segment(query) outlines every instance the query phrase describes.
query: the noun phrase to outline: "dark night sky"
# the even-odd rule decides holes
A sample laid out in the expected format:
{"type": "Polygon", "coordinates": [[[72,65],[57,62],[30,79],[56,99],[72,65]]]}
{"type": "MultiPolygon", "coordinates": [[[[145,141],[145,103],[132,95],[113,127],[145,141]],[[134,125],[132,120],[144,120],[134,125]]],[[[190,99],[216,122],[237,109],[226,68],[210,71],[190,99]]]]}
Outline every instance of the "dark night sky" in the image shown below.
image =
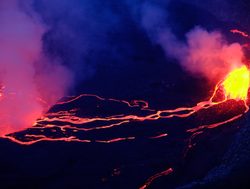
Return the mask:
{"type": "MultiPolygon", "coordinates": [[[[151,93],[164,93],[173,91],[168,87],[175,86],[177,91],[179,85],[185,86],[189,85],[189,88],[202,80],[202,76],[195,76],[186,72],[178,63],[178,61],[172,59],[165,55],[161,45],[155,44],[140,23],[143,4],[147,3],[161,8],[167,16],[167,18],[163,17],[161,22],[168,23],[168,27],[176,34],[179,39],[185,41],[185,34],[196,26],[200,26],[209,31],[217,30],[221,31],[228,41],[233,42],[243,39],[234,36],[228,31],[232,28],[238,28],[248,32],[248,7],[246,2],[242,1],[235,2],[214,0],[205,2],[197,1],[178,0],[170,1],[153,0],[149,1],[138,0],[132,1],[117,1],[113,0],[105,1],[76,0],[72,1],[59,1],[55,0],[51,1],[42,0],[40,1],[34,1],[35,10],[39,13],[44,21],[50,28],[48,32],[44,35],[44,49],[50,56],[62,58],[63,62],[73,71],[75,78],[75,86],[72,93],[86,91],[92,93],[98,93],[110,96],[123,98],[132,95],[136,97],[144,96],[151,98],[158,95],[151,93]]],[[[193,90],[185,92],[192,94],[193,90]]],[[[202,81],[203,85],[207,83],[202,81]]],[[[201,94],[202,97],[207,94],[201,94]]]]}

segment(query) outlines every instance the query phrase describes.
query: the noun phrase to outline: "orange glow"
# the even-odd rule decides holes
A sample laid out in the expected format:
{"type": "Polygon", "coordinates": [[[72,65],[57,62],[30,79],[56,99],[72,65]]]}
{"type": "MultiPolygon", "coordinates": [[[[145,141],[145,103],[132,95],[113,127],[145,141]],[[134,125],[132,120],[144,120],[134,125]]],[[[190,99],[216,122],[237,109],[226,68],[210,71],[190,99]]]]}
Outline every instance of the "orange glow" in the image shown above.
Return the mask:
{"type": "MultiPolygon", "coordinates": [[[[14,133],[6,135],[2,137],[22,145],[31,145],[43,141],[59,141],[70,142],[93,143],[100,143],[107,144],[119,142],[127,142],[137,140],[137,136],[135,135],[126,134],[121,136],[108,136],[104,138],[91,134],[91,131],[100,132],[104,130],[109,130],[115,127],[125,127],[132,122],[136,122],[153,121],[163,119],[180,118],[180,119],[189,117],[201,111],[221,105],[227,101],[231,101],[235,103],[233,99],[241,100],[241,107],[244,103],[245,108],[235,114],[230,115],[230,117],[212,122],[199,124],[193,128],[184,129],[190,134],[185,154],[194,146],[193,139],[197,136],[201,134],[207,129],[212,129],[234,121],[238,119],[247,112],[249,108],[246,100],[249,81],[249,71],[244,65],[228,74],[224,81],[222,80],[215,86],[213,94],[208,100],[202,101],[191,107],[181,107],[174,109],[169,109],[157,110],[150,108],[149,103],[142,100],[135,100],[131,101],[112,99],[110,98],[106,99],[96,95],[90,94],[82,94],[78,96],[66,97],[55,105],[62,111],[48,112],[38,119],[31,129],[19,136],[14,133]],[[97,108],[102,102],[120,104],[132,110],[137,110],[122,114],[98,116],[80,116],[78,112],[79,108],[67,109],[63,109],[73,102],[75,103],[89,97],[97,99],[97,108]],[[224,91],[220,89],[224,89],[225,95],[222,94],[222,99],[214,101],[214,99],[218,93],[224,91]],[[81,137],[81,133],[87,134],[89,132],[90,136],[81,137]]],[[[169,175],[174,172],[174,168],[168,168],[168,169],[155,174],[147,179],[140,189],[147,189],[151,184],[153,182],[160,177],[169,175]]],[[[146,135],[142,137],[152,140],[165,140],[169,135],[168,130],[164,130],[158,132],[152,136],[146,135]]],[[[138,124],[132,124],[136,127],[138,124]]]]}
{"type": "Polygon", "coordinates": [[[246,66],[242,66],[242,67],[236,69],[229,73],[226,78],[223,82],[222,84],[225,92],[225,95],[227,99],[246,100],[247,98],[248,91],[249,87],[249,82],[250,78],[249,71],[246,66]]]}
{"type": "Polygon", "coordinates": [[[237,29],[233,29],[229,31],[232,32],[232,33],[241,35],[243,37],[249,38],[249,35],[245,32],[241,31],[237,29]]]}

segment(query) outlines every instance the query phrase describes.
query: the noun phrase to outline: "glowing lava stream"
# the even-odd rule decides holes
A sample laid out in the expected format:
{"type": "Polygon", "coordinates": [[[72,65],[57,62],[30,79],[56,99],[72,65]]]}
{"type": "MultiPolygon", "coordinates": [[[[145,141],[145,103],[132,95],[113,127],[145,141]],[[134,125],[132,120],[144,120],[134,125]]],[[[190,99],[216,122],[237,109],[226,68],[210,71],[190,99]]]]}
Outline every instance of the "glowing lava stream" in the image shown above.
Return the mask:
{"type": "MultiPolygon", "coordinates": [[[[250,109],[247,104],[247,98],[249,86],[249,71],[246,66],[242,66],[231,71],[225,78],[216,85],[212,95],[207,101],[203,101],[192,107],[182,107],[170,110],[154,110],[149,108],[148,102],[141,100],[135,100],[131,102],[123,100],[109,99],[105,99],[96,95],[88,94],[83,94],[76,97],[68,97],[63,101],[59,102],[54,106],[67,106],[85,97],[93,97],[101,101],[106,102],[110,101],[125,105],[130,108],[137,108],[147,115],[126,114],[122,114],[110,116],[96,117],[82,117],[77,115],[78,109],[65,110],[56,112],[50,112],[46,114],[35,123],[31,129],[40,131],[33,134],[26,133],[23,138],[18,137],[18,133],[8,134],[3,137],[22,145],[30,145],[42,141],[55,141],[76,142],[91,143],[91,142],[108,144],[110,143],[135,140],[136,136],[131,136],[112,138],[107,140],[105,139],[96,139],[92,140],[88,139],[83,139],[77,136],[77,132],[81,131],[81,132],[85,133],[96,130],[104,130],[124,125],[133,122],[136,126],[136,122],[151,121],[162,119],[167,119],[175,117],[183,118],[188,117],[201,110],[210,108],[214,106],[219,105],[229,100],[241,101],[244,102],[244,111],[228,118],[226,120],[205,125],[201,125],[191,129],[186,129],[187,132],[191,133],[191,137],[189,139],[188,150],[193,147],[192,142],[193,138],[202,133],[204,128],[214,128],[233,121],[239,118],[250,109]],[[99,122],[104,123],[104,125],[89,127],[82,127],[92,123],[96,123],[99,122]],[[48,137],[44,132],[44,129],[51,129],[52,136],[48,137]],[[219,92],[222,92],[222,97],[218,101],[217,96],[219,92]],[[69,130],[74,135],[72,136],[68,135],[69,130]],[[60,131],[63,135],[58,134],[60,131]]],[[[168,168],[168,169],[154,175],[147,179],[145,183],[139,189],[146,189],[153,181],[159,177],[168,175],[173,172],[173,168],[168,168]]],[[[168,133],[159,133],[156,135],[146,137],[151,140],[157,140],[168,136],[168,133]]]]}
{"type": "MultiPolygon", "coordinates": [[[[125,114],[103,117],[81,117],[76,115],[77,109],[73,109],[68,111],[61,111],[48,113],[38,120],[31,129],[40,129],[51,128],[58,129],[64,133],[68,130],[75,132],[82,131],[87,132],[87,131],[107,129],[123,125],[132,121],[142,122],[145,121],[151,121],[161,119],[166,119],[175,117],[184,118],[189,116],[203,109],[207,109],[213,106],[218,105],[231,99],[238,101],[243,101],[245,105],[245,111],[242,113],[234,116],[224,121],[217,122],[212,124],[204,125],[199,126],[193,129],[188,129],[187,132],[191,132],[193,133],[204,129],[205,128],[214,128],[233,121],[240,117],[249,110],[247,103],[246,104],[249,85],[249,71],[246,66],[242,66],[233,70],[226,76],[224,80],[219,82],[216,86],[210,99],[206,101],[200,102],[195,106],[191,107],[182,107],[171,110],[155,110],[149,109],[149,106],[147,102],[141,100],[137,100],[130,102],[123,100],[107,99],[94,95],[83,94],[76,97],[68,97],[67,100],[57,103],[56,106],[65,105],[76,101],[87,96],[92,96],[102,101],[112,101],[125,104],[129,107],[139,107],[141,111],[145,111],[148,114],[144,116],[132,114],[125,115],[125,114]],[[81,127],[86,124],[95,122],[102,121],[108,124],[92,127],[81,127]],[[219,90],[223,89],[223,98],[218,101],[214,100],[219,90]],[[54,124],[59,123],[61,124],[54,124]]],[[[108,143],[129,140],[135,140],[134,136],[115,138],[108,140],[88,140],[80,139],[75,136],[65,136],[57,138],[55,137],[48,137],[42,134],[37,135],[29,134],[24,136],[30,140],[21,140],[16,138],[14,134],[10,134],[3,137],[20,144],[27,145],[33,144],[39,141],[57,141],[93,142],[108,143]]],[[[151,139],[156,139],[168,136],[168,133],[162,133],[158,135],[149,137],[151,139]]]]}
{"type": "Polygon", "coordinates": [[[232,32],[234,34],[238,34],[242,36],[242,37],[249,38],[249,35],[245,32],[241,31],[237,29],[231,29],[230,32],[232,32]]]}

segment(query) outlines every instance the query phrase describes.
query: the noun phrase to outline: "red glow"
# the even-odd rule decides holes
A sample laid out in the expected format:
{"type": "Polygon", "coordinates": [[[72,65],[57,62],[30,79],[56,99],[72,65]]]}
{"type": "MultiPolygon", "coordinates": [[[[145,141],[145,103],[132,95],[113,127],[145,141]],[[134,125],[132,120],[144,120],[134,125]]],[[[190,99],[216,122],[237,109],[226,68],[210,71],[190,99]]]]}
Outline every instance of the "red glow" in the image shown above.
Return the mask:
{"type": "MultiPolygon", "coordinates": [[[[85,97],[94,97],[101,101],[108,101],[120,103],[125,105],[131,108],[138,108],[143,111],[145,115],[130,114],[122,114],[103,117],[81,117],[77,115],[78,109],[74,109],[55,112],[48,113],[36,121],[34,129],[54,129],[53,132],[62,132],[65,136],[68,131],[72,131],[73,133],[82,132],[87,132],[95,130],[99,130],[108,129],[121,126],[127,124],[131,122],[135,122],[152,121],[162,119],[170,119],[174,117],[185,118],[190,116],[202,110],[212,108],[216,106],[220,105],[233,98],[224,94],[218,101],[217,97],[219,93],[223,88],[224,80],[219,82],[216,86],[212,95],[207,101],[203,101],[192,107],[182,107],[174,109],[158,110],[154,110],[149,108],[149,104],[147,102],[140,100],[135,100],[131,102],[123,100],[111,99],[107,99],[100,97],[96,95],[88,94],[83,94],[76,97],[67,97],[66,100],[57,103],[56,106],[61,106],[66,105],[75,101],[83,99],[85,97]],[[100,121],[106,123],[105,125],[101,125],[93,127],[85,127],[83,126],[92,123],[100,121]],[[55,122],[61,124],[54,124],[55,122]]],[[[77,136],[59,137],[48,137],[42,134],[40,135],[26,135],[25,137],[29,141],[23,141],[18,139],[14,137],[16,135],[5,135],[5,137],[11,140],[20,144],[30,145],[40,141],[57,141],[88,142],[109,143],[137,139],[133,136],[113,138],[106,140],[97,139],[93,141],[94,140],[86,140],[77,138],[77,136]]],[[[209,124],[199,126],[195,128],[191,129],[187,129],[187,132],[193,132],[191,133],[199,132],[206,128],[214,128],[236,120],[249,110],[249,108],[245,100],[246,99],[241,99],[246,109],[241,113],[233,116],[225,120],[209,124]]],[[[169,133],[160,133],[157,135],[147,137],[150,139],[159,139],[163,137],[167,137],[169,133]]]]}
{"type": "MultiPolygon", "coordinates": [[[[224,82],[229,80],[227,76],[215,86],[213,93],[209,99],[198,103],[192,107],[181,107],[174,109],[156,110],[149,108],[149,103],[141,100],[135,100],[131,102],[123,100],[111,99],[112,98],[107,99],[91,94],[83,94],[76,97],[68,97],[63,101],[59,102],[54,106],[63,106],[83,99],[86,97],[93,97],[102,102],[113,102],[124,105],[132,109],[136,108],[145,113],[144,115],[138,114],[121,114],[109,116],[97,117],[82,117],[77,115],[78,109],[64,110],[56,112],[47,113],[42,117],[36,121],[33,130],[38,130],[41,134],[25,134],[23,138],[19,138],[14,134],[5,135],[4,138],[5,138],[22,145],[30,145],[42,141],[61,141],[68,142],[97,143],[101,143],[108,144],[116,142],[128,141],[133,141],[137,139],[135,136],[120,137],[105,139],[82,139],[77,136],[77,132],[84,132],[84,133],[96,130],[100,130],[100,131],[122,126],[134,122],[154,121],[161,119],[170,119],[174,117],[183,118],[191,116],[200,111],[207,110],[214,107],[221,106],[223,107],[225,103],[229,101],[242,102],[244,110],[237,114],[223,120],[208,124],[201,125],[191,129],[186,129],[186,132],[191,133],[191,135],[187,150],[193,147],[192,141],[194,137],[204,132],[204,129],[211,129],[233,121],[239,118],[249,110],[246,100],[246,98],[238,98],[238,96],[231,96],[226,94],[224,88],[224,82]],[[62,133],[62,135],[56,136],[57,135],[48,136],[42,132],[47,129],[54,133],[62,133]],[[88,127],[88,123],[96,123],[98,122],[106,123],[103,125],[98,125],[94,127],[88,127]]],[[[150,177],[139,189],[145,189],[156,179],[162,176],[166,176],[170,174],[174,171],[171,167],[150,177]]],[[[165,132],[146,137],[149,139],[156,140],[163,139],[169,135],[168,133],[165,132]]],[[[235,73],[233,69],[232,73],[235,73]]]]}
{"type": "Polygon", "coordinates": [[[232,33],[241,35],[243,37],[249,38],[249,35],[245,32],[241,31],[237,29],[233,29],[229,31],[232,32],[232,33]]]}
{"type": "Polygon", "coordinates": [[[147,180],[145,184],[141,187],[138,189],[145,189],[156,179],[163,176],[166,176],[172,173],[174,171],[172,170],[174,169],[170,168],[166,170],[156,174],[152,176],[148,179],[147,180]]]}
{"type": "MultiPolygon", "coordinates": [[[[213,93],[209,99],[199,102],[194,106],[171,109],[156,110],[151,108],[148,102],[141,100],[128,101],[102,97],[90,94],[82,94],[78,96],[68,97],[54,105],[60,107],[74,103],[87,97],[93,97],[102,102],[113,102],[124,105],[130,109],[137,108],[137,112],[122,113],[110,116],[84,116],[78,113],[78,109],[74,109],[51,112],[43,114],[56,100],[64,94],[64,88],[63,83],[67,83],[69,77],[60,77],[69,75],[61,66],[50,67],[49,64],[43,67],[49,67],[50,74],[44,74],[38,75],[34,80],[33,73],[36,71],[35,66],[30,67],[39,55],[41,46],[40,42],[40,38],[43,31],[33,33],[34,35],[30,43],[36,45],[35,52],[32,44],[32,49],[23,50],[23,45],[26,41],[21,40],[20,44],[11,44],[11,46],[16,47],[9,52],[18,52],[18,57],[23,61],[22,70],[16,69],[11,56],[3,59],[9,66],[12,61],[14,66],[7,68],[11,75],[6,75],[2,82],[7,86],[1,86],[0,101],[0,121],[2,126],[0,128],[0,136],[10,140],[21,145],[31,145],[43,141],[56,141],[90,143],[101,143],[108,144],[118,142],[130,142],[136,140],[137,136],[121,136],[106,138],[85,139],[78,136],[78,133],[84,133],[84,136],[92,131],[105,131],[115,127],[119,127],[133,123],[136,128],[136,123],[147,121],[154,121],[162,119],[185,118],[192,116],[198,112],[225,105],[230,100],[234,102],[243,102],[244,110],[221,120],[211,123],[198,125],[194,128],[188,128],[184,130],[188,133],[191,133],[190,141],[196,136],[200,134],[206,129],[211,129],[234,121],[246,113],[249,109],[247,102],[247,97],[249,86],[249,70],[241,61],[243,54],[241,45],[237,44],[228,45],[223,43],[218,42],[222,37],[217,33],[210,34],[199,29],[194,32],[189,34],[187,57],[183,56],[188,63],[188,70],[195,74],[201,74],[214,81],[221,79],[214,88],[213,93]],[[14,133],[28,128],[38,132],[32,133],[27,132],[22,138],[14,133]],[[88,127],[89,123],[96,123],[96,126],[88,127]],[[215,66],[219,61],[223,66],[215,66]],[[204,64],[196,63],[202,61],[206,62],[204,64]],[[13,75],[19,76],[18,77],[13,80],[13,75]],[[43,130],[49,130],[50,135],[43,130]]],[[[146,189],[153,181],[159,177],[171,174],[174,170],[171,168],[151,176],[140,189],[146,189]]],[[[165,131],[157,132],[145,138],[152,140],[163,140],[170,135],[165,131]]],[[[230,32],[239,34],[244,37],[249,38],[248,34],[239,30],[235,29],[230,32]]],[[[192,142],[190,142],[188,147],[192,148],[192,142]]],[[[2,49],[7,50],[6,45],[2,49]]],[[[12,37],[4,37],[8,39],[12,37]]]]}

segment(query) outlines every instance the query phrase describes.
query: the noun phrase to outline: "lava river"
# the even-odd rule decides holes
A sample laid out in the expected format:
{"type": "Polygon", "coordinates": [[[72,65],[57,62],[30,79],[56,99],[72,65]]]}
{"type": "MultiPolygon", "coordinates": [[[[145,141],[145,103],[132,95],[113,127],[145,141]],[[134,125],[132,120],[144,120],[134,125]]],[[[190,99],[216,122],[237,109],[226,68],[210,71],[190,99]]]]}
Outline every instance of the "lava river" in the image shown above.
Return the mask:
{"type": "MultiPolygon", "coordinates": [[[[107,99],[95,95],[87,94],[71,97],[66,97],[53,106],[48,113],[36,121],[33,126],[26,130],[15,133],[8,134],[3,137],[19,144],[24,145],[31,145],[40,141],[59,141],[72,142],[95,143],[112,143],[122,141],[130,141],[143,139],[156,140],[166,139],[172,135],[176,134],[176,129],[184,129],[188,139],[187,150],[193,147],[193,138],[209,129],[217,127],[233,121],[239,118],[249,110],[248,104],[249,74],[249,69],[244,65],[233,70],[221,81],[215,87],[213,93],[209,99],[198,103],[192,107],[181,107],[174,109],[170,109],[156,110],[151,108],[148,102],[141,100],[125,101],[127,100],[107,99]],[[86,110],[80,107],[91,107],[86,110]],[[179,124],[182,119],[186,120],[179,124]]],[[[171,174],[174,170],[171,168],[168,169],[149,178],[141,188],[146,188],[152,181],[160,176],[171,174]]]]}

